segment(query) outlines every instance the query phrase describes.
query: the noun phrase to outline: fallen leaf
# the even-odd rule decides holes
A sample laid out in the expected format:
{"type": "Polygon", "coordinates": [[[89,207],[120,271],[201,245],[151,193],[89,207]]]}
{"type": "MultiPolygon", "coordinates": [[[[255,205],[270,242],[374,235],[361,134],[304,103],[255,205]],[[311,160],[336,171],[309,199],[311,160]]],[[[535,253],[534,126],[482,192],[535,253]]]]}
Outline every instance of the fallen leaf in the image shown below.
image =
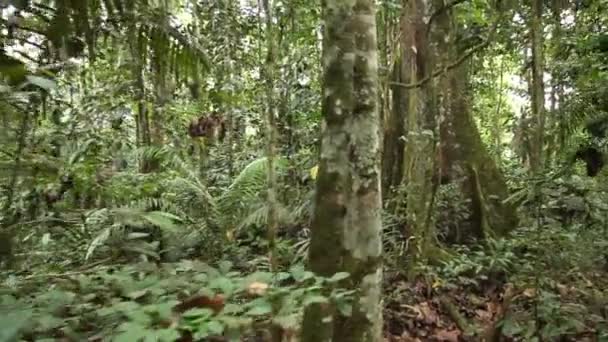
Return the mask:
{"type": "Polygon", "coordinates": [[[420,314],[421,313],[422,314],[421,319],[422,320],[427,324],[433,324],[438,322],[439,318],[437,314],[430,306],[428,302],[424,302],[419,305],[420,314]]]}
{"type": "Polygon", "coordinates": [[[258,282],[252,282],[248,287],[248,288],[247,292],[251,295],[255,295],[259,296],[264,295],[269,287],[270,286],[266,283],[258,282]]]}
{"type": "Polygon", "coordinates": [[[475,313],[478,318],[484,321],[489,321],[492,319],[493,315],[491,312],[484,310],[479,309],[475,310],[475,313]]]}
{"type": "Polygon", "coordinates": [[[536,296],[536,289],[532,288],[528,288],[523,291],[523,295],[529,298],[532,298],[536,296]]]}
{"type": "Polygon", "coordinates": [[[459,336],[461,335],[461,331],[456,329],[454,330],[441,330],[436,333],[433,337],[439,341],[456,342],[460,341],[459,340],[459,336]]]}

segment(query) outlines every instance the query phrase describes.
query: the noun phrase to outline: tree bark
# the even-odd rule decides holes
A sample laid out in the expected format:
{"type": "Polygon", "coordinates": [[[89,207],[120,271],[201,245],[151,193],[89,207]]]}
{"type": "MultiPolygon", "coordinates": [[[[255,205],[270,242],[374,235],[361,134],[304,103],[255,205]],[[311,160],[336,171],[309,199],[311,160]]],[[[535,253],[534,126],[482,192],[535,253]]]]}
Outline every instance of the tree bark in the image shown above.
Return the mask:
{"type": "Polygon", "coordinates": [[[531,111],[534,122],[534,134],[532,148],[530,155],[530,164],[531,170],[534,174],[539,171],[543,164],[543,159],[545,120],[545,93],[543,76],[544,72],[544,50],[543,23],[542,19],[543,11],[543,0],[532,0],[532,15],[530,23],[530,28],[532,40],[532,76],[531,99],[531,111]]]}
{"type": "Polygon", "coordinates": [[[322,108],[324,119],[316,193],[309,254],[309,266],[312,271],[323,276],[330,276],[343,270],[351,275],[341,286],[357,290],[351,316],[346,316],[325,306],[314,305],[306,309],[304,317],[302,341],[311,342],[334,341],[365,341],[374,342],[382,340],[381,270],[381,222],[380,119],[378,109],[378,65],[375,11],[374,0],[357,0],[353,1],[325,0],[323,4],[324,32],[323,50],[324,84],[322,108]],[[324,318],[333,318],[330,322],[324,318]]]}
{"type": "MultiPolygon", "coordinates": [[[[438,113],[436,90],[436,78],[408,91],[407,130],[404,158],[405,181],[407,182],[407,209],[408,235],[414,238],[409,251],[411,266],[419,262],[424,262],[427,258],[436,238],[431,219],[435,188],[432,180],[436,174],[435,166],[436,158],[436,121],[438,113]]],[[[404,47],[406,51],[403,61],[408,70],[412,83],[416,83],[432,74],[437,52],[431,50],[427,26],[423,19],[431,14],[430,2],[421,0],[405,0],[404,6],[406,18],[401,32],[405,36],[404,47]]]]}
{"type": "Polygon", "coordinates": [[[264,69],[266,85],[266,150],[268,174],[267,175],[267,200],[268,210],[267,229],[269,252],[269,258],[272,271],[276,271],[278,267],[278,263],[276,253],[276,240],[278,224],[277,199],[277,181],[275,172],[276,146],[276,125],[275,121],[276,111],[275,78],[275,64],[276,56],[275,31],[273,23],[273,10],[269,0],[262,0],[265,17],[266,42],[267,54],[264,69]]]}
{"type": "MultiPolygon", "coordinates": [[[[471,115],[471,87],[468,81],[470,76],[466,62],[458,67],[445,73],[442,84],[441,101],[443,120],[441,127],[441,145],[442,168],[441,173],[446,175],[447,181],[459,183],[459,189],[466,199],[469,215],[464,222],[457,222],[458,232],[449,232],[448,237],[450,242],[462,243],[471,240],[496,235],[503,235],[517,226],[517,219],[514,206],[502,203],[508,196],[508,189],[503,176],[482,140],[478,129],[471,115]]],[[[436,22],[438,26],[436,44],[445,58],[454,60],[459,54],[455,39],[456,33],[451,11],[446,11],[437,18],[436,22]]]]}

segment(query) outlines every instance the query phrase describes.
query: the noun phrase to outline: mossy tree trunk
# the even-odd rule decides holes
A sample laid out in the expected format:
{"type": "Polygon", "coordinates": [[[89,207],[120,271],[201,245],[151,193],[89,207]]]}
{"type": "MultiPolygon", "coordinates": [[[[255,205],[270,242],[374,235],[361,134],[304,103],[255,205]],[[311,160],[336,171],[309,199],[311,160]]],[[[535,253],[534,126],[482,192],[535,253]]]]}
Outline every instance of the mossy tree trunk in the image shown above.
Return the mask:
{"type": "Polygon", "coordinates": [[[401,14],[394,25],[392,17],[386,14],[394,9],[384,9],[385,33],[385,50],[386,60],[384,64],[386,69],[391,69],[390,81],[386,86],[384,100],[383,118],[384,134],[382,156],[382,192],[386,199],[396,187],[401,185],[403,178],[403,166],[405,125],[408,103],[408,90],[396,84],[398,83],[410,83],[409,69],[402,61],[403,56],[409,54],[404,44],[400,43],[393,47],[394,41],[397,35],[402,43],[406,37],[400,33],[405,23],[406,16],[401,14]]]}
{"type": "MultiPolygon", "coordinates": [[[[383,180],[382,187],[384,196],[387,196],[393,188],[401,185],[403,179],[404,155],[404,139],[406,118],[408,106],[408,90],[397,85],[391,85],[391,92],[392,95],[390,108],[387,111],[384,122],[384,134],[382,158],[382,168],[383,180]]],[[[396,83],[410,83],[409,70],[401,60],[406,53],[402,43],[398,52],[398,56],[392,67],[392,81],[396,83]]]]}
{"type": "Polygon", "coordinates": [[[514,206],[502,202],[508,197],[508,190],[505,179],[481,138],[477,127],[471,116],[470,96],[469,92],[470,86],[467,81],[469,76],[466,66],[461,66],[449,75],[449,90],[451,94],[451,104],[445,122],[447,128],[442,130],[447,133],[442,138],[442,155],[447,156],[445,163],[449,179],[454,182],[458,182],[469,207],[470,216],[461,228],[455,242],[462,242],[471,238],[484,238],[490,236],[502,236],[517,226],[517,218],[514,206]]]}
{"type": "Polygon", "coordinates": [[[324,0],[323,5],[324,31],[323,53],[324,81],[323,105],[324,123],[320,154],[320,160],[309,254],[309,266],[312,271],[323,276],[330,276],[343,270],[351,275],[341,286],[357,290],[351,316],[345,316],[325,306],[314,305],[306,309],[303,325],[302,341],[309,342],[336,341],[365,341],[374,342],[382,340],[381,270],[381,219],[380,122],[378,107],[378,61],[376,39],[375,0],[324,0]]]}
{"type": "MultiPolygon", "coordinates": [[[[433,225],[431,221],[434,192],[433,179],[435,174],[436,118],[438,113],[435,79],[409,90],[407,96],[407,131],[404,158],[404,174],[407,187],[407,209],[408,235],[414,238],[409,251],[411,259],[410,265],[414,266],[419,262],[424,262],[427,258],[436,238],[433,225]]],[[[430,2],[421,0],[405,0],[404,5],[405,16],[402,31],[404,38],[403,47],[404,51],[403,62],[412,83],[416,83],[432,74],[434,65],[435,53],[431,50],[427,27],[424,18],[431,14],[430,2]]]]}
{"type": "MultiPolygon", "coordinates": [[[[478,129],[471,115],[471,87],[467,62],[444,74],[441,90],[442,121],[441,128],[441,156],[444,169],[440,171],[448,181],[458,183],[470,215],[465,222],[458,222],[458,232],[449,232],[450,242],[462,243],[468,240],[496,235],[503,235],[518,225],[514,206],[502,203],[508,196],[508,189],[503,175],[482,140],[478,129]]],[[[446,11],[435,20],[438,26],[437,34],[446,42],[438,45],[448,60],[456,60],[461,52],[456,45],[456,37],[455,26],[450,11],[446,11]]]]}

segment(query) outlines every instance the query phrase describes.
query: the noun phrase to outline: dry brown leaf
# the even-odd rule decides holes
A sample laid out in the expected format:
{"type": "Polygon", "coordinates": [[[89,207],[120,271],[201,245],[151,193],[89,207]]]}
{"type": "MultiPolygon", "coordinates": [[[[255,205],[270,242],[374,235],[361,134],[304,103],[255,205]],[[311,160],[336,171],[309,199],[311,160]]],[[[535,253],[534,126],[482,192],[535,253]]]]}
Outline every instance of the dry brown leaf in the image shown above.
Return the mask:
{"type": "Polygon", "coordinates": [[[565,285],[561,284],[557,284],[556,286],[558,291],[561,296],[567,296],[569,293],[569,288],[565,285]]]}
{"type": "Polygon", "coordinates": [[[532,298],[536,296],[536,289],[532,288],[528,288],[523,291],[523,295],[529,298],[532,298]]]}
{"type": "Polygon", "coordinates": [[[487,321],[491,321],[493,316],[493,313],[489,311],[478,309],[474,311],[476,315],[480,320],[487,321]]]}
{"type": "Polygon", "coordinates": [[[455,329],[453,330],[441,330],[436,333],[433,337],[439,341],[456,342],[460,341],[459,340],[460,335],[462,334],[460,330],[455,329]]]}
{"type": "Polygon", "coordinates": [[[422,315],[421,320],[422,320],[427,324],[434,324],[438,322],[439,318],[437,314],[430,306],[428,302],[424,302],[418,305],[419,309],[422,315]]]}

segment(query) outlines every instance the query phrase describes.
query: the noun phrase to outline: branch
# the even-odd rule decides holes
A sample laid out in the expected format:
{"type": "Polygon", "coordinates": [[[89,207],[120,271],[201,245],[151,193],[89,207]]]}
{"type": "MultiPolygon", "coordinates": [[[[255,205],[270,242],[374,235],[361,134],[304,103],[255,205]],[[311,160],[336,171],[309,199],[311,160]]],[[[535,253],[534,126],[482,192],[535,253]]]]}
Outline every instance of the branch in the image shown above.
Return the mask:
{"type": "Polygon", "coordinates": [[[30,56],[26,53],[22,51],[18,50],[14,50],[13,52],[19,55],[25,59],[31,62],[36,64],[37,66],[39,63],[39,61],[30,56]]]}
{"type": "Polygon", "coordinates": [[[492,27],[490,32],[487,38],[481,43],[477,45],[472,48],[467,52],[461,56],[454,62],[445,66],[441,66],[430,75],[417,82],[408,84],[397,82],[389,82],[390,85],[398,86],[407,89],[411,89],[420,87],[424,85],[436,77],[441,75],[459,66],[475,53],[487,47],[491,42],[493,38],[500,20],[496,20],[492,27]]]}
{"type": "Polygon", "coordinates": [[[7,20],[2,18],[0,18],[0,23],[1,23],[6,27],[14,26],[17,29],[29,32],[38,34],[46,37],[46,33],[39,29],[31,27],[23,26],[20,25],[15,23],[11,23],[7,20]]]}
{"type": "Polygon", "coordinates": [[[186,36],[181,33],[178,29],[174,27],[168,22],[161,22],[160,26],[168,35],[177,41],[183,46],[188,47],[194,50],[198,54],[206,68],[209,68],[210,66],[209,58],[204,50],[196,41],[192,41],[186,36]]]}
{"type": "Polygon", "coordinates": [[[41,50],[45,50],[46,48],[42,45],[41,44],[29,41],[27,38],[17,37],[8,37],[10,36],[0,34],[0,38],[2,38],[8,40],[13,39],[19,41],[19,42],[24,44],[28,44],[41,50]]]}

